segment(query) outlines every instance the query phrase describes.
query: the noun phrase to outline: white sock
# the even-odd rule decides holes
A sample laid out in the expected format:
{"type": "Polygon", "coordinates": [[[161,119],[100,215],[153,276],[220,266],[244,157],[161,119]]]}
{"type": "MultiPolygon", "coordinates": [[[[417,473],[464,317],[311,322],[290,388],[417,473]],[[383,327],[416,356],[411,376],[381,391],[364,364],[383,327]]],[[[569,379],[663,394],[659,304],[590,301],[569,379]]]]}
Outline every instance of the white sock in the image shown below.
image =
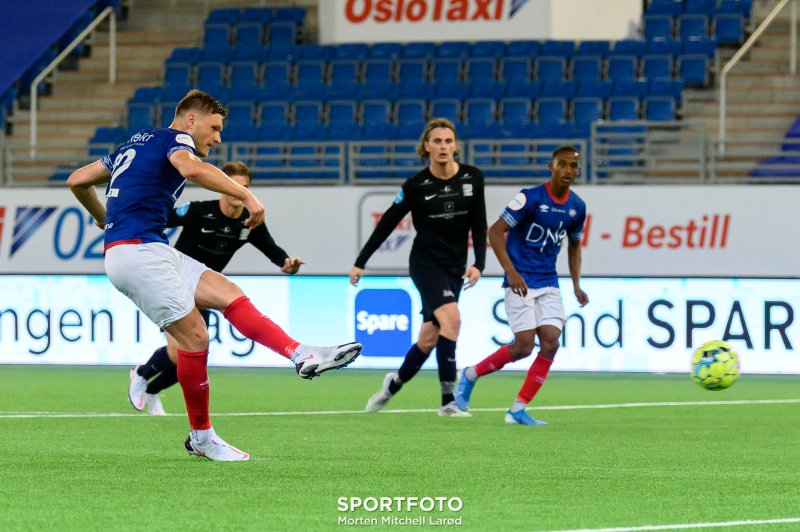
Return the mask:
{"type": "Polygon", "coordinates": [[[211,428],[203,430],[199,430],[191,429],[191,439],[197,443],[202,444],[206,443],[210,441],[217,436],[212,426],[211,428]]]}
{"type": "Polygon", "coordinates": [[[510,409],[511,412],[514,413],[525,410],[527,406],[527,404],[519,401],[515,401],[512,405],[510,409]]]}

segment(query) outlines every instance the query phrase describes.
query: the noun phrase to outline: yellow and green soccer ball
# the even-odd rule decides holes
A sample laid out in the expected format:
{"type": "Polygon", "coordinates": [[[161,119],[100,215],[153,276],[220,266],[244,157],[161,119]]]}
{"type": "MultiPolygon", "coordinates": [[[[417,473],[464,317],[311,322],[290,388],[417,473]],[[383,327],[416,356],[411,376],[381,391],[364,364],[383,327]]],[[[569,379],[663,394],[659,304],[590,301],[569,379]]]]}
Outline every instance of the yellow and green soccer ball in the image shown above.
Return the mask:
{"type": "Polygon", "coordinates": [[[700,386],[708,390],[721,390],[729,387],[739,378],[739,360],[736,353],[729,344],[723,341],[710,341],[705,343],[694,352],[692,360],[692,379],[700,386]]]}

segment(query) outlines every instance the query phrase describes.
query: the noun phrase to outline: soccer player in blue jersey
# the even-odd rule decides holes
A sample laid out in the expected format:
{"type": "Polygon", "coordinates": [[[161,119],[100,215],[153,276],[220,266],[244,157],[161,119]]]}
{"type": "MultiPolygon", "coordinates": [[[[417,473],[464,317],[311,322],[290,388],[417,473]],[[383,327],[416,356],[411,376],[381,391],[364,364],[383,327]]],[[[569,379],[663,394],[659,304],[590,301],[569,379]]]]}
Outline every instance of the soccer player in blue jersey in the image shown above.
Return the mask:
{"type": "Polygon", "coordinates": [[[134,302],[141,311],[175,340],[178,348],[177,376],[183,391],[191,430],[184,444],[187,453],[219,461],[247,460],[249,455],[228,444],[215,433],[209,418],[209,381],[207,373],[208,333],[198,308],[216,309],[244,335],[291,360],[302,378],[312,378],[327,370],[345,366],[360,354],[361,345],[356,343],[320,348],[299,343],[258,310],[238,287],[221,274],[169,246],[164,231],[170,211],[188,179],[203,187],[240,200],[249,213],[248,228],[254,228],[264,222],[264,207],[249,190],[212,165],[201,160],[221,139],[225,108],[212,95],[193,89],[177,105],[173,122],[169,128],[145,129],[135,134],[111,155],[77,170],[67,179],[71,190],[105,233],[105,270],[111,283],[134,302]],[[99,200],[94,186],[107,182],[106,205],[99,200]]]}
{"type": "Polygon", "coordinates": [[[511,200],[488,232],[490,242],[504,272],[505,306],[509,324],[514,334],[514,342],[501,348],[474,366],[462,369],[455,400],[461,410],[468,411],[472,391],[478,378],[498,370],[508,363],[529,356],[534,348],[537,334],[539,339],[540,351],[529,370],[515,401],[505,416],[505,423],[540,426],[548,423],[534,419],[525,409],[544,383],[559,346],[559,338],[566,319],[556,271],[556,261],[564,236],[568,242],[568,264],[574,293],[581,307],[589,302],[588,295],[580,288],[581,240],[586,212],[585,202],[569,187],[579,173],[580,157],[574,146],[564,145],[555,150],[548,165],[552,177],[545,184],[522,190],[511,200]]]}

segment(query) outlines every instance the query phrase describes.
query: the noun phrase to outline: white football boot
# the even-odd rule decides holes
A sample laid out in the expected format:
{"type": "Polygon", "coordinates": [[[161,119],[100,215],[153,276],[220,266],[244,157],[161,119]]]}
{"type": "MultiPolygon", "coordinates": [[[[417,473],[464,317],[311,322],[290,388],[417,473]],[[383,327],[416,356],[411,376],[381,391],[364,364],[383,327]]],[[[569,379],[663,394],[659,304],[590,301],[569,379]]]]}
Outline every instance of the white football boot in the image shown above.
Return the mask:
{"type": "Polygon", "coordinates": [[[249,454],[242,451],[228,444],[211,430],[209,431],[201,431],[191,430],[189,435],[185,441],[185,449],[189,455],[204,457],[212,461],[242,461],[249,460],[249,454]],[[209,433],[203,442],[200,439],[200,432],[209,433]]]}
{"type": "Polygon", "coordinates": [[[145,402],[147,409],[147,414],[155,416],[165,416],[167,415],[164,409],[159,395],[146,393],[145,396],[145,402]]]}
{"type": "Polygon", "coordinates": [[[130,382],[128,396],[130,402],[134,409],[141,412],[145,406],[145,397],[147,385],[147,380],[137,374],[137,370],[139,366],[136,366],[130,370],[130,382]]]}
{"type": "Polygon", "coordinates": [[[296,348],[292,360],[299,376],[304,379],[311,379],[328,370],[345,367],[358,357],[361,352],[362,344],[355,342],[328,347],[318,347],[301,344],[296,348]]]}
{"type": "Polygon", "coordinates": [[[381,390],[375,394],[369,399],[365,409],[368,412],[376,412],[382,409],[387,403],[391,399],[392,395],[389,390],[389,385],[398,375],[397,373],[391,372],[385,375],[381,390]]]}
{"type": "Polygon", "coordinates": [[[461,410],[455,402],[456,401],[452,401],[447,404],[440,407],[438,414],[441,417],[472,417],[472,415],[468,412],[461,410]]]}

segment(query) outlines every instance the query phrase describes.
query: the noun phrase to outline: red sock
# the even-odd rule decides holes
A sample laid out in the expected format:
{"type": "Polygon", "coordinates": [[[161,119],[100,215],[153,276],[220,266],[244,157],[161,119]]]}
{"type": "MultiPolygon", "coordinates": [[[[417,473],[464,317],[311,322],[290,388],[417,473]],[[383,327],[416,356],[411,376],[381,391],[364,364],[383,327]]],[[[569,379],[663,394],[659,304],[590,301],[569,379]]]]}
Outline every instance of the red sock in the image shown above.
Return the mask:
{"type": "Polygon", "coordinates": [[[207,363],[208,351],[196,352],[189,352],[178,349],[177,377],[183,391],[188,416],[191,428],[197,430],[205,430],[211,428],[209,413],[209,381],[207,371],[207,363]]]}
{"type": "Polygon", "coordinates": [[[232,302],[224,311],[224,317],[244,335],[249,338],[285,357],[290,358],[295,349],[300,344],[289,336],[275,323],[256,309],[247,296],[241,296],[232,302]]]}
{"type": "Polygon", "coordinates": [[[527,404],[532,400],[542,386],[547,377],[551,365],[554,360],[545,358],[540,353],[528,371],[524,382],[517,397],[517,401],[527,404]]]}
{"type": "Polygon", "coordinates": [[[510,355],[510,350],[508,345],[507,345],[500,348],[496,351],[474,366],[475,372],[478,377],[494,372],[500,369],[508,363],[513,361],[510,355]]]}

